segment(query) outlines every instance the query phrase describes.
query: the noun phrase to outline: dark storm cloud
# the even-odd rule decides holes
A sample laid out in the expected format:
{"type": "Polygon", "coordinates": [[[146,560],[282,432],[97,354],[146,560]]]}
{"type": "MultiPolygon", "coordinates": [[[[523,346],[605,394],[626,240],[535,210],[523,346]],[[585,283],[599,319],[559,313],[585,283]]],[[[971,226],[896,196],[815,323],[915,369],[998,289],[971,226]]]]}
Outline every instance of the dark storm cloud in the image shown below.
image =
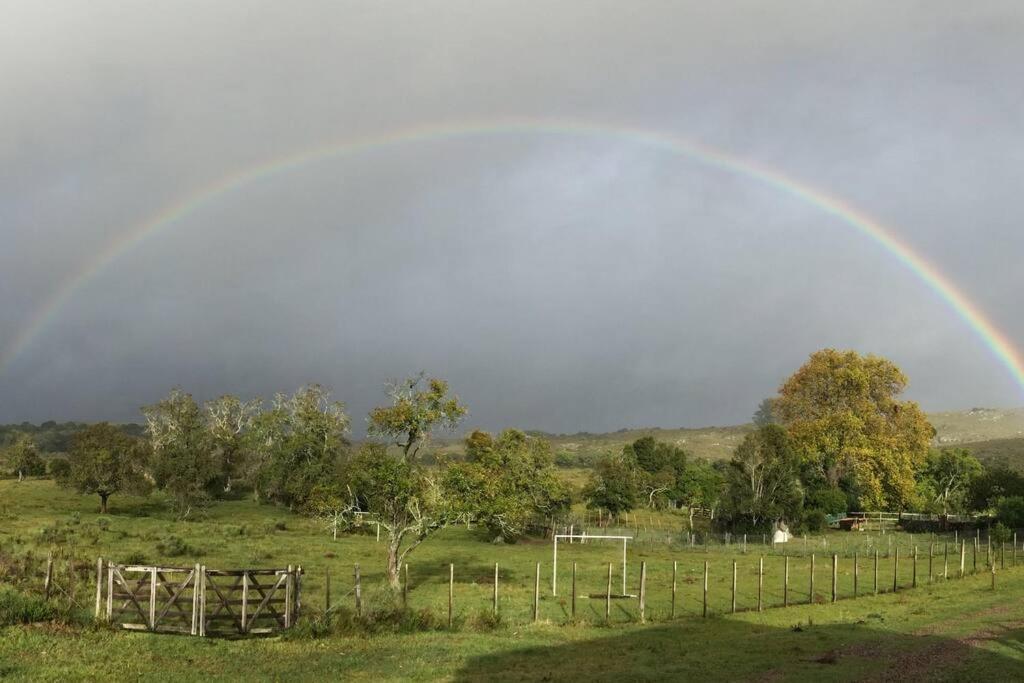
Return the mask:
{"type": "MultiPolygon", "coordinates": [[[[360,421],[387,378],[426,369],[448,378],[472,408],[472,424],[572,431],[647,425],[679,426],[740,421],[812,351],[828,344],[889,355],[909,373],[914,397],[931,409],[1020,404],[1020,389],[966,325],[904,266],[833,217],[765,186],[619,137],[519,134],[415,142],[302,166],[223,196],[140,244],[81,288],[0,378],[0,420],[138,419],[137,408],[179,384],[205,398],[223,392],[268,396],[312,380],[329,384],[360,421]]],[[[528,3],[85,3],[14,3],[0,28],[0,347],[8,347],[59,283],[152,215],[235,170],[319,144],[430,123],[513,116],[556,117],[658,129],[705,141],[836,193],[889,225],[962,288],[1013,340],[1024,340],[1024,325],[1016,314],[1021,282],[1016,261],[1024,246],[1018,172],[1024,162],[1023,13],[1018,3],[528,3]]]]}

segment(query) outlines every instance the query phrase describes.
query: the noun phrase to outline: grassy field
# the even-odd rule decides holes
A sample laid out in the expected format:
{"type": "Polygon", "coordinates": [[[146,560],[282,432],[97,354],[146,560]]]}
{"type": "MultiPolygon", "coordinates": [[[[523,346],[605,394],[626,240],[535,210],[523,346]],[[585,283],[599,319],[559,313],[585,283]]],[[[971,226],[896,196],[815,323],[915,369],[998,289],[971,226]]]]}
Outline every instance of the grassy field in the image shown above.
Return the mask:
{"type": "MultiPolygon", "coordinates": [[[[651,679],[700,673],[704,678],[857,678],[882,674],[888,661],[924,668],[929,679],[1024,675],[1019,617],[1024,590],[1024,568],[1016,571],[1011,548],[998,575],[999,590],[991,592],[983,554],[978,559],[980,575],[956,581],[960,555],[950,548],[947,580],[943,580],[943,537],[836,533],[792,543],[785,551],[759,545],[760,538],[729,543],[691,544],[682,531],[685,519],[672,513],[634,517],[629,533],[640,534],[630,547],[627,592],[637,593],[640,561],[647,562],[647,626],[640,626],[636,599],[613,600],[610,624],[605,623],[606,568],[613,563],[615,593],[621,591],[620,544],[559,545],[559,596],[551,596],[551,543],[538,540],[509,545],[492,545],[475,529],[451,528],[428,541],[410,557],[410,605],[429,629],[413,633],[337,633],[316,639],[303,629],[286,638],[240,641],[137,634],[83,626],[12,626],[0,629],[0,674],[18,678],[82,679],[103,676],[170,678],[229,678],[243,666],[257,678],[452,679],[461,680],[560,677],[651,679]],[[879,591],[891,593],[896,548],[901,552],[896,582],[903,588],[913,584],[912,547],[918,546],[917,589],[874,597],[874,550],[879,550],[879,591]],[[763,602],[766,607],[783,603],[784,551],[790,558],[789,608],[756,612],[759,560],[764,556],[763,602]],[[456,633],[447,632],[448,563],[455,564],[456,633]],[[489,619],[494,562],[500,567],[500,624],[489,619]],[[534,571],[539,561],[542,569],[541,623],[532,625],[534,571]],[[704,562],[709,562],[709,619],[700,619],[704,562]],[[832,553],[839,555],[838,604],[830,605],[832,553]],[[571,616],[571,565],[578,566],[577,616],[571,616]],[[737,562],[737,615],[731,615],[732,562],[737,562]],[[859,599],[853,599],[853,554],[859,554],[859,599]],[[673,561],[678,567],[675,620],[671,618],[673,561]],[[930,544],[935,551],[930,582],[926,554],[930,544]],[[810,592],[812,552],[815,556],[814,593],[810,592]]],[[[353,564],[361,564],[365,605],[371,610],[392,604],[382,585],[383,549],[371,532],[332,539],[322,525],[277,507],[240,500],[218,503],[203,521],[176,522],[158,498],[113,497],[111,515],[97,515],[95,498],[71,494],[42,479],[23,482],[0,481],[0,558],[32,558],[28,568],[8,560],[0,580],[38,591],[45,552],[52,549],[80,559],[75,584],[77,601],[88,606],[94,588],[89,576],[98,555],[122,561],[187,565],[200,561],[215,568],[304,566],[305,621],[316,622],[324,604],[325,570],[330,569],[334,604],[350,606],[353,564]]],[[[67,563],[58,562],[58,582],[67,585],[67,563]]],[[[973,543],[965,559],[969,575],[974,568],[973,543]]]]}

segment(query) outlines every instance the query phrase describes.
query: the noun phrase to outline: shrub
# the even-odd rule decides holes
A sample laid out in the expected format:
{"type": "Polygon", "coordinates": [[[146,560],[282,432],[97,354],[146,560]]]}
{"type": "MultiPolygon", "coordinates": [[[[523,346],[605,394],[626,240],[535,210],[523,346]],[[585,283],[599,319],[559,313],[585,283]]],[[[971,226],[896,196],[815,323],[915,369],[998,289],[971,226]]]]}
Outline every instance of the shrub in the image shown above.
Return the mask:
{"type": "Polygon", "coordinates": [[[1012,534],[1010,528],[1005,525],[1001,522],[997,522],[990,530],[990,537],[994,543],[1004,543],[1011,539],[1012,534]]]}
{"type": "Polygon", "coordinates": [[[1000,498],[997,503],[996,516],[1000,523],[1005,525],[1010,528],[1024,528],[1024,496],[1013,496],[1000,498]]]}
{"type": "Polygon", "coordinates": [[[826,515],[822,510],[813,508],[804,510],[802,521],[802,527],[805,531],[814,532],[823,530],[827,525],[827,519],[826,515]]]}
{"type": "Polygon", "coordinates": [[[132,565],[142,565],[146,564],[147,558],[142,552],[133,552],[125,557],[121,564],[132,565]]]}
{"type": "Polygon", "coordinates": [[[6,587],[0,587],[0,626],[5,626],[21,624],[27,624],[44,621],[49,621],[57,617],[57,611],[40,597],[26,595],[6,587]]]}
{"type": "Polygon", "coordinates": [[[195,549],[178,536],[170,535],[159,541],[156,545],[157,550],[163,555],[173,557],[193,554],[197,554],[195,549]]]}

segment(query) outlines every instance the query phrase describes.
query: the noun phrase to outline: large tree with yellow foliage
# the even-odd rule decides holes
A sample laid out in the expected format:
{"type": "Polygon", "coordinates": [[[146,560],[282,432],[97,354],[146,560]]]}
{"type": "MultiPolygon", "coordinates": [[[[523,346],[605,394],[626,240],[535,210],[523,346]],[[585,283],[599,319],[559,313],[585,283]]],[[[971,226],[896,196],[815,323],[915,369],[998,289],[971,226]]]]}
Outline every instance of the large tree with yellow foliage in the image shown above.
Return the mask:
{"type": "Polygon", "coordinates": [[[902,509],[912,501],[915,493],[915,473],[924,463],[934,431],[916,402],[898,400],[907,385],[907,378],[896,365],[887,359],[871,355],[863,356],[855,352],[825,349],[815,353],[781,388],[774,410],[789,432],[795,446],[807,464],[818,468],[832,486],[851,476],[856,482],[862,507],[902,509]]]}

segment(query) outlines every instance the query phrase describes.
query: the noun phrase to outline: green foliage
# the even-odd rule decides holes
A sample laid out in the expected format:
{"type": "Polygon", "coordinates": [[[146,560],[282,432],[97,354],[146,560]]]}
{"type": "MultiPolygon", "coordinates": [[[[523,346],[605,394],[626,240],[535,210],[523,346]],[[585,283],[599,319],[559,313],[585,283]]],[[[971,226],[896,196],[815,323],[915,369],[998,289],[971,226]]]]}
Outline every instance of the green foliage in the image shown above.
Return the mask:
{"type": "Polygon", "coordinates": [[[983,474],[983,465],[966,449],[943,449],[940,451],[934,450],[930,452],[918,477],[918,490],[926,498],[923,502],[926,510],[944,514],[966,511],[972,482],[983,474]]]}
{"type": "Polygon", "coordinates": [[[173,557],[198,554],[195,548],[191,546],[178,536],[174,535],[168,535],[157,542],[156,549],[162,556],[173,557]]]}
{"type": "Polygon", "coordinates": [[[896,400],[907,384],[906,377],[892,362],[875,356],[826,349],[815,353],[783,386],[772,409],[787,428],[796,448],[807,462],[814,465],[831,486],[838,486],[847,474],[854,478],[863,505],[876,509],[903,509],[913,503],[916,487],[915,474],[924,463],[934,431],[916,402],[896,400]]]}
{"type": "Polygon", "coordinates": [[[803,493],[799,478],[800,461],[783,427],[769,424],[747,436],[737,449],[727,472],[727,492],[724,513],[733,519],[734,524],[744,519],[756,528],[768,522],[796,519],[801,508],[803,493]]]}
{"type": "Polygon", "coordinates": [[[1013,529],[1024,529],[1024,496],[1011,496],[998,499],[996,506],[996,517],[1001,524],[1013,529]]]}
{"type": "Polygon", "coordinates": [[[333,479],[348,445],[345,436],[349,427],[349,420],[342,403],[330,401],[329,391],[318,385],[308,385],[291,396],[277,395],[271,409],[255,416],[245,439],[250,456],[247,476],[255,490],[282,504],[301,507],[308,505],[315,488],[323,482],[333,479]]]}
{"type": "Polygon", "coordinates": [[[39,476],[45,474],[45,466],[39,455],[32,437],[27,434],[20,433],[15,436],[13,443],[0,453],[0,462],[7,474],[16,476],[20,479],[29,476],[39,476]]]}
{"type": "Polygon", "coordinates": [[[214,446],[199,407],[190,394],[174,389],[164,401],[142,408],[147,420],[147,429],[153,451],[152,473],[157,486],[171,495],[177,512],[183,519],[204,508],[222,488],[222,466],[213,458],[214,446]]]}
{"type": "Polygon", "coordinates": [[[967,494],[969,507],[974,510],[985,511],[993,509],[1001,498],[1010,497],[1024,496],[1024,475],[1004,467],[996,467],[984,471],[972,480],[967,494]]]}
{"type": "Polygon", "coordinates": [[[819,510],[824,515],[841,513],[847,511],[849,507],[847,494],[840,489],[835,487],[823,487],[808,491],[804,503],[804,507],[819,510]]]}
{"type": "Polygon", "coordinates": [[[468,411],[456,396],[449,395],[449,385],[443,380],[434,378],[426,379],[422,373],[399,383],[392,383],[389,388],[390,405],[375,408],[370,412],[368,431],[370,435],[394,440],[406,457],[414,457],[423,444],[429,440],[434,430],[440,428],[453,429],[468,411]]]}
{"type": "Polygon", "coordinates": [[[107,513],[107,497],[121,491],[140,493],[146,492],[149,486],[145,471],[149,458],[148,444],[143,440],[129,436],[120,429],[107,423],[98,423],[82,429],[73,439],[66,467],[62,467],[56,479],[59,485],[81,493],[98,495],[101,501],[100,508],[101,513],[107,513]]]}
{"type": "Polygon", "coordinates": [[[0,586],[0,626],[7,626],[49,621],[57,617],[58,611],[41,597],[26,595],[6,586],[0,586]]]}
{"type": "Polygon", "coordinates": [[[475,431],[466,439],[467,462],[450,465],[445,469],[443,487],[447,497],[459,513],[486,526],[494,538],[512,541],[524,534],[531,523],[550,518],[568,509],[571,502],[570,491],[555,473],[549,443],[516,430],[506,430],[496,440],[484,432],[475,431]]]}
{"type": "Polygon", "coordinates": [[[639,501],[639,476],[634,462],[624,455],[610,454],[598,461],[583,492],[589,508],[606,510],[613,516],[635,509],[639,501]]]}

